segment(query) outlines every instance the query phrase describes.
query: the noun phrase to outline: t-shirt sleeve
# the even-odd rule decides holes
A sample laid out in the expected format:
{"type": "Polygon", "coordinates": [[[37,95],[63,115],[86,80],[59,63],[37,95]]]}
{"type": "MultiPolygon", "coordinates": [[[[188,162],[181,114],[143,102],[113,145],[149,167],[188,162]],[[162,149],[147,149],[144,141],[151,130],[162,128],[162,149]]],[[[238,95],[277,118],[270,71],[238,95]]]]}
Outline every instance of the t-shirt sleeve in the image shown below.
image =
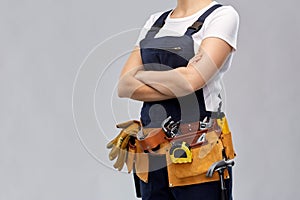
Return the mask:
{"type": "Polygon", "coordinates": [[[219,12],[213,13],[210,17],[209,15],[209,20],[205,21],[206,23],[207,21],[206,27],[204,31],[204,34],[203,39],[210,37],[216,37],[221,39],[225,41],[236,50],[237,48],[237,40],[239,24],[239,16],[237,12],[233,7],[229,6],[218,8],[221,10],[215,10],[219,12]]]}

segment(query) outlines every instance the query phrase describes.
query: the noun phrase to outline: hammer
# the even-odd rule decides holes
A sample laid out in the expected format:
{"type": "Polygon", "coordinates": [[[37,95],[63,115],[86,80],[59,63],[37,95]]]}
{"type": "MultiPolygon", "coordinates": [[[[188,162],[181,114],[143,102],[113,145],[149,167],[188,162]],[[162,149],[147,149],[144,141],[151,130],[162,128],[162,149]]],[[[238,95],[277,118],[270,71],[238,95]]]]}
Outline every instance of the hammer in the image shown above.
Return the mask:
{"type": "Polygon", "coordinates": [[[229,160],[225,161],[226,160],[220,160],[222,161],[218,161],[212,164],[208,170],[206,176],[208,177],[212,177],[214,172],[217,171],[219,175],[220,179],[221,191],[221,200],[228,200],[227,190],[225,186],[224,175],[224,171],[226,168],[234,166],[234,162],[233,160],[229,160]]]}

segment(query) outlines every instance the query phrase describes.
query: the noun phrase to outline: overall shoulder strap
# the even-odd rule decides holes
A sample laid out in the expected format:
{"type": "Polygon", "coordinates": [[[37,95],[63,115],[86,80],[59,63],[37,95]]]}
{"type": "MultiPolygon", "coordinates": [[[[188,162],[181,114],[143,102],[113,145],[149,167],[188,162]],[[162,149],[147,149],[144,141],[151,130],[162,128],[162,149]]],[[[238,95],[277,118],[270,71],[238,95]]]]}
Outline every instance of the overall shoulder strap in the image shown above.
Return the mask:
{"type": "Polygon", "coordinates": [[[190,36],[196,33],[197,32],[201,29],[203,24],[205,20],[213,11],[222,6],[221,4],[217,4],[211,7],[204,13],[199,17],[197,21],[194,22],[193,25],[190,26],[185,33],[185,35],[190,35],[190,36]]]}
{"type": "Polygon", "coordinates": [[[169,14],[172,10],[171,10],[164,12],[155,22],[152,26],[153,27],[162,28],[165,23],[165,20],[169,14]]]}
{"type": "Polygon", "coordinates": [[[171,10],[164,12],[154,23],[151,28],[148,32],[146,36],[147,37],[154,37],[158,32],[164,25],[165,24],[165,20],[169,14],[172,10],[171,10]]]}

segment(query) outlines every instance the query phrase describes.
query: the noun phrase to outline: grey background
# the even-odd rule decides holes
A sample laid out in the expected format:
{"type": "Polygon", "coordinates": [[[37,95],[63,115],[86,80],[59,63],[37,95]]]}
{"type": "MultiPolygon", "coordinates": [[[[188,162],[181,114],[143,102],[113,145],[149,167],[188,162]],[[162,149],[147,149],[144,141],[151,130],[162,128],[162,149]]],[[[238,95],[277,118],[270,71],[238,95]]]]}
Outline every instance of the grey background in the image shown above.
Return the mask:
{"type": "MultiPolygon", "coordinates": [[[[118,132],[114,127],[115,122],[138,116],[138,102],[116,99],[115,88],[115,81],[128,52],[134,44],[138,31],[134,30],[122,34],[104,42],[108,38],[123,31],[141,27],[151,13],[174,7],[176,1],[146,0],[116,1],[76,1],[0,0],[0,7],[0,188],[0,200],[59,200],[134,199],[133,183],[130,175],[117,172],[111,169],[113,163],[108,161],[104,144],[118,132]],[[83,62],[91,50],[102,41],[102,45],[83,62]],[[75,85],[73,102],[74,114],[72,110],[72,97],[73,87],[75,85]],[[106,63],[115,58],[112,65],[106,63]],[[83,70],[78,71],[81,65],[83,70]]],[[[231,3],[240,13],[239,47],[230,72],[225,76],[226,94],[226,109],[238,154],[236,167],[234,169],[234,199],[296,199],[300,194],[298,187],[300,162],[296,159],[300,148],[298,144],[300,138],[298,132],[300,95],[298,86],[299,60],[298,52],[300,31],[297,8],[300,4],[295,0],[280,2],[266,1],[219,1],[225,3],[231,3]]]]}

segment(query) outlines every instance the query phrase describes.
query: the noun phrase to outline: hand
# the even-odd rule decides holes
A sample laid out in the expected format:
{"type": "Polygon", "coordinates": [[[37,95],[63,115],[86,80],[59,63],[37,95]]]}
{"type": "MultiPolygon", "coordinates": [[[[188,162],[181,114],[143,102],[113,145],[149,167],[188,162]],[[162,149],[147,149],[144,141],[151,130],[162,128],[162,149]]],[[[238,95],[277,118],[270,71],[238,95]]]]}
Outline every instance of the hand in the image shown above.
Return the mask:
{"type": "Polygon", "coordinates": [[[109,160],[114,160],[118,156],[117,160],[114,165],[113,165],[115,169],[122,170],[123,167],[125,162],[126,162],[129,173],[132,169],[133,164],[133,160],[132,155],[135,152],[128,152],[129,150],[134,148],[134,142],[137,134],[140,130],[141,129],[141,125],[139,121],[135,120],[131,120],[123,123],[117,124],[117,128],[121,128],[122,129],[118,136],[108,143],[106,147],[111,150],[109,154],[109,160]]]}

